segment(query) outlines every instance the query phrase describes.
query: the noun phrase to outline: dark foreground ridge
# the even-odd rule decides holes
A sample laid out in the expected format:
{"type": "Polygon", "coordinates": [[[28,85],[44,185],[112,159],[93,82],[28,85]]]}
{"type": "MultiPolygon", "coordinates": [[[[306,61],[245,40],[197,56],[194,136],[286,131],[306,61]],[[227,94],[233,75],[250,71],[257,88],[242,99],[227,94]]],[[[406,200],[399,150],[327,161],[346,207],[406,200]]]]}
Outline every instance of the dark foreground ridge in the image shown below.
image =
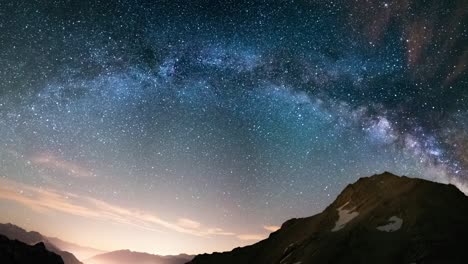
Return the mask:
{"type": "MultiPolygon", "coordinates": [[[[0,224],[0,234],[11,240],[17,240],[28,245],[43,245],[47,250],[59,255],[65,264],[83,264],[72,253],[62,250],[61,251],[61,246],[81,250],[85,249],[87,255],[88,253],[99,251],[95,249],[84,247],[55,238],[49,238],[35,231],[27,231],[24,229],[12,224],[9,223],[5,224],[0,224]]],[[[84,263],[89,264],[127,264],[131,263],[136,264],[183,264],[193,259],[193,255],[184,254],[163,256],[127,250],[119,250],[105,253],[99,253],[83,260],[84,263]]],[[[4,264],[3,254],[0,257],[0,264],[4,264]]],[[[43,263],[41,262],[27,262],[30,263],[43,263]]]]}
{"type": "MultiPolygon", "coordinates": [[[[5,224],[0,224],[0,235],[6,236],[8,239],[20,241],[29,245],[34,245],[41,242],[45,247],[49,251],[53,252],[59,255],[63,260],[65,264],[83,264],[71,253],[60,249],[52,243],[50,242],[48,238],[37,232],[33,231],[27,231],[24,229],[12,224],[9,223],[5,224]]],[[[0,258],[0,263],[4,263],[1,260],[0,258]]],[[[40,263],[39,261],[34,263],[40,263]]]]}
{"type": "Polygon", "coordinates": [[[230,252],[197,255],[189,264],[298,264],[323,263],[467,263],[465,252],[468,242],[468,198],[454,186],[442,184],[416,178],[400,177],[386,172],[381,174],[363,178],[345,188],[333,203],[320,214],[305,218],[289,220],[282,225],[281,229],[271,234],[268,238],[253,245],[241,248],[237,248],[230,252]]]}
{"type": "Polygon", "coordinates": [[[16,240],[9,240],[6,236],[0,235],[0,263],[5,264],[28,264],[32,263],[49,264],[62,264],[64,263],[60,256],[54,253],[47,250],[45,246],[42,242],[36,244],[32,246],[16,240]]]}

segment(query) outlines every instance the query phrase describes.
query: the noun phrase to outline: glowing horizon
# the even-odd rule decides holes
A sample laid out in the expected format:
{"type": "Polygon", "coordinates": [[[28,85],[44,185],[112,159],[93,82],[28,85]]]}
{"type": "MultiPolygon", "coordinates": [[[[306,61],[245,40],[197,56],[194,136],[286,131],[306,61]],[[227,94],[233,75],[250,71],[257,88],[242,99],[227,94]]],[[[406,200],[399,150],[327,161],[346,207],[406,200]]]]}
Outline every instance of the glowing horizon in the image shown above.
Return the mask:
{"type": "Polygon", "coordinates": [[[365,1],[265,1],[247,0],[225,1],[204,0],[34,1],[1,0],[0,9],[0,211],[0,220],[79,244],[108,250],[125,249],[166,255],[184,253],[191,254],[229,250],[261,240],[291,218],[306,217],[319,213],[349,184],[362,177],[386,171],[455,185],[466,194],[468,190],[468,56],[466,21],[468,10],[466,0],[429,2],[422,5],[417,0],[365,1]]]}
{"type": "MultiPolygon", "coordinates": [[[[173,219],[173,221],[167,221],[155,215],[136,209],[131,209],[119,207],[94,198],[68,193],[60,192],[56,190],[33,187],[9,180],[0,178],[0,200],[13,202],[35,212],[45,218],[52,213],[58,216],[64,214],[77,217],[76,221],[84,219],[111,224],[124,225],[140,231],[149,231],[149,239],[153,239],[155,244],[153,247],[143,246],[133,243],[111,243],[100,240],[92,241],[76,238],[76,231],[70,233],[67,229],[77,228],[69,225],[54,230],[52,235],[40,231],[51,229],[35,224],[38,229],[28,226],[19,226],[30,231],[36,231],[50,237],[54,237],[83,246],[101,250],[110,251],[125,249],[135,251],[161,255],[196,254],[230,250],[235,247],[251,244],[267,237],[269,233],[278,230],[278,226],[267,225],[258,227],[260,233],[246,234],[229,232],[217,227],[208,227],[192,219],[184,218],[173,219]],[[162,236],[175,236],[171,231],[190,236],[198,237],[206,239],[221,236],[236,237],[238,244],[228,243],[214,247],[213,251],[196,251],[188,249],[181,251],[165,251],[157,248],[162,236]]],[[[131,239],[132,235],[109,235],[117,230],[113,226],[112,230],[100,229],[100,238],[104,233],[117,240],[124,238],[131,239]]],[[[4,215],[0,217],[0,221],[5,223],[9,222],[16,225],[15,221],[4,215]]],[[[34,219],[40,224],[46,219],[34,219]]],[[[79,233],[87,233],[86,228],[79,233]]],[[[139,232],[138,238],[141,239],[141,232],[139,232]]],[[[16,214],[11,210],[9,214],[16,214]]],[[[60,222],[57,218],[53,220],[60,222]]]]}

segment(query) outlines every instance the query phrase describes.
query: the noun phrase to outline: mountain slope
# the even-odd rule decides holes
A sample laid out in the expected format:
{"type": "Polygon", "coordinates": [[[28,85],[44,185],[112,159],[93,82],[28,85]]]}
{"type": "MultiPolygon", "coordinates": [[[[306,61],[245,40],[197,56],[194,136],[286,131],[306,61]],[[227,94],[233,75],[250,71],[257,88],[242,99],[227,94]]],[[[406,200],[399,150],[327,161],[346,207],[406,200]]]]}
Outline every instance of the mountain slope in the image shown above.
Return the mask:
{"type": "Polygon", "coordinates": [[[93,248],[87,247],[61,240],[61,239],[53,237],[47,237],[47,240],[61,250],[70,252],[80,260],[82,260],[87,259],[96,255],[105,253],[105,251],[93,248]]]}
{"type": "Polygon", "coordinates": [[[0,233],[10,239],[20,241],[29,245],[33,245],[42,242],[48,250],[60,255],[63,260],[64,264],[83,264],[71,253],[60,249],[52,243],[44,236],[37,232],[33,231],[27,231],[19,227],[9,223],[7,224],[0,224],[0,233]]]}
{"type": "Polygon", "coordinates": [[[0,235],[0,263],[7,264],[27,264],[31,263],[52,264],[62,264],[64,263],[60,256],[54,253],[47,251],[44,244],[41,242],[36,244],[32,246],[16,240],[9,240],[6,236],[0,235]]]}
{"type": "Polygon", "coordinates": [[[398,176],[388,173],[360,179],[355,183],[347,186],[332,204],[321,213],[310,217],[290,220],[284,223],[281,229],[271,234],[269,238],[250,246],[223,253],[205,254],[197,256],[189,263],[194,264],[229,263],[258,264],[355,263],[467,263],[464,254],[464,245],[468,244],[468,198],[454,186],[441,184],[419,179],[398,176]]]}
{"type": "Polygon", "coordinates": [[[146,253],[134,252],[127,250],[119,250],[98,255],[86,260],[84,260],[85,264],[125,264],[129,263],[136,264],[183,264],[191,260],[193,256],[183,254],[174,256],[163,256],[148,254],[146,253]]]}

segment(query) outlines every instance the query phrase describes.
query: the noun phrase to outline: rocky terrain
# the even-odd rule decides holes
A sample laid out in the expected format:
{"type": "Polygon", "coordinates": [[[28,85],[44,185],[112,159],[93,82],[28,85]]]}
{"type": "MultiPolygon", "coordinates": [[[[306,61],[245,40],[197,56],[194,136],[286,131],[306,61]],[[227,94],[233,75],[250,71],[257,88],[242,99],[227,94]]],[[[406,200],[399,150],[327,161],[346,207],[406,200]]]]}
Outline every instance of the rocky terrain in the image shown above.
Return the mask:
{"type": "Polygon", "coordinates": [[[284,223],[279,230],[271,234],[268,238],[253,245],[241,248],[237,248],[230,252],[198,255],[189,264],[291,264],[326,263],[466,263],[465,247],[468,243],[468,198],[454,186],[437,183],[425,180],[398,176],[388,173],[384,173],[361,179],[345,188],[332,204],[321,213],[310,217],[290,220],[284,223]]]}
{"type": "Polygon", "coordinates": [[[10,239],[20,241],[29,245],[34,245],[38,243],[43,243],[46,249],[57,254],[61,256],[65,264],[82,264],[73,254],[67,251],[62,250],[52,243],[50,242],[48,238],[37,232],[33,231],[27,231],[15,225],[9,223],[7,224],[0,224],[0,234],[10,239]]]}
{"type": "Polygon", "coordinates": [[[5,264],[28,264],[32,263],[51,264],[62,264],[64,263],[60,256],[54,253],[47,250],[44,243],[40,242],[34,245],[29,245],[25,243],[21,242],[17,240],[9,240],[6,236],[0,235],[0,263],[5,264]]]}

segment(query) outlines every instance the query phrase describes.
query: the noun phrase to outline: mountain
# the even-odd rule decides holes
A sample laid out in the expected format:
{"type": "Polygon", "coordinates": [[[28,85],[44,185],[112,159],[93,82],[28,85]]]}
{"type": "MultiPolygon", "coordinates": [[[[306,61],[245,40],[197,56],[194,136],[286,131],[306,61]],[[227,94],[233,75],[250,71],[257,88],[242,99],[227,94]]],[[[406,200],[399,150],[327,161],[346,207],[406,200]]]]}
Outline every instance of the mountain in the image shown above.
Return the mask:
{"type": "Polygon", "coordinates": [[[62,264],[64,263],[60,256],[54,253],[47,250],[44,243],[40,242],[32,246],[17,240],[9,240],[6,236],[0,235],[0,263],[7,264],[28,264],[32,263],[51,264],[62,264]]]}
{"type": "Polygon", "coordinates": [[[172,256],[162,256],[149,254],[147,253],[133,252],[129,250],[118,250],[98,255],[86,260],[84,260],[85,264],[125,264],[129,263],[136,264],[183,264],[191,260],[194,256],[183,254],[172,256]]]}
{"type": "Polygon", "coordinates": [[[465,252],[468,242],[468,198],[454,186],[431,182],[426,180],[395,176],[387,172],[379,175],[363,178],[345,188],[332,204],[321,213],[307,218],[293,219],[286,221],[279,230],[271,234],[268,238],[253,245],[241,248],[237,248],[230,252],[197,255],[189,264],[237,263],[248,264],[295,264],[320,263],[467,263],[465,252]]]}
{"type": "Polygon", "coordinates": [[[53,237],[47,237],[47,240],[58,248],[62,250],[70,252],[80,260],[82,260],[87,259],[96,255],[105,253],[106,251],[101,250],[93,248],[87,247],[61,240],[61,239],[53,237]]]}
{"type": "Polygon", "coordinates": [[[61,256],[65,264],[83,264],[71,253],[60,249],[48,240],[48,238],[37,232],[33,231],[27,231],[13,224],[8,223],[6,224],[0,224],[0,234],[5,236],[10,239],[18,240],[29,245],[34,245],[40,242],[42,242],[48,250],[57,254],[61,256]]]}

